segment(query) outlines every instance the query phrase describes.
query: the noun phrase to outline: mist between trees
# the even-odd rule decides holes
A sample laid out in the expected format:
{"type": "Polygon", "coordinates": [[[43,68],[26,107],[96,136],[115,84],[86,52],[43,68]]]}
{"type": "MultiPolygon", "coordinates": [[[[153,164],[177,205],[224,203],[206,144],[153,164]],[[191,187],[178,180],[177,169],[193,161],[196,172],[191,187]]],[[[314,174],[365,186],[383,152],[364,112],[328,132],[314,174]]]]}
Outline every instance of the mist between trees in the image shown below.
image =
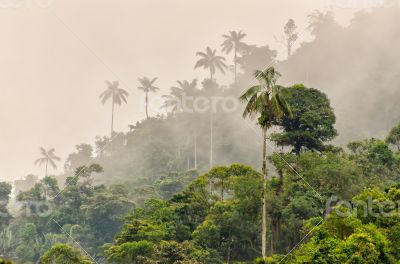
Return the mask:
{"type": "Polygon", "coordinates": [[[399,120],[400,76],[398,72],[400,12],[398,8],[378,8],[366,13],[357,13],[348,28],[337,25],[332,14],[316,12],[310,15],[309,29],[315,38],[309,42],[301,42],[301,35],[292,19],[282,26],[282,38],[287,48],[287,59],[276,62],[277,52],[264,45],[248,44],[244,31],[231,31],[221,37],[221,50],[208,47],[195,55],[193,67],[197,70],[206,70],[209,77],[203,80],[179,80],[168,95],[159,95],[158,78],[142,77],[138,79],[138,89],[143,92],[143,106],[147,118],[130,124],[128,132],[114,131],[115,107],[129,103],[129,94],[118,81],[111,80],[99,88],[100,102],[110,109],[110,135],[97,137],[94,146],[80,143],[64,162],[64,173],[52,176],[52,170],[60,165],[56,150],[42,148],[36,164],[43,167],[44,175],[30,175],[14,184],[0,183],[0,255],[17,263],[196,263],[255,263],[396,263],[400,258],[400,217],[394,203],[399,200],[400,146],[399,120]],[[154,98],[161,99],[162,114],[151,116],[148,110],[155,107],[154,98]],[[221,85],[218,80],[222,73],[232,77],[230,85],[221,85]],[[360,205],[370,205],[367,214],[353,214],[353,209],[361,210],[360,205]]]}

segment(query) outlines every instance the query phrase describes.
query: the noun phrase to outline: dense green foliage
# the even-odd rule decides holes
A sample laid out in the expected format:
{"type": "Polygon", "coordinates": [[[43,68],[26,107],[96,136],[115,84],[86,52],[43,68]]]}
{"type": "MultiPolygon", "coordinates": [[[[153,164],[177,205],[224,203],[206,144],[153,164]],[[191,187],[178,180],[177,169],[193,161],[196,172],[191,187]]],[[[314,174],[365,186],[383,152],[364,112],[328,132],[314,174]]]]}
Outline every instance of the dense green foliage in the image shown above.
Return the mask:
{"type": "MultiPolygon", "coordinates": [[[[126,185],[113,185],[107,186],[93,184],[96,176],[102,174],[102,166],[94,165],[77,167],[75,176],[67,178],[64,186],[59,186],[53,177],[45,177],[28,190],[18,194],[18,200],[25,203],[16,221],[10,222],[1,238],[8,238],[13,246],[3,249],[18,263],[27,263],[41,259],[43,263],[90,263],[92,258],[112,263],[217,263],[255,260],[261,253],[261,215],[263,191],[263,176],[250,167],[237,164],[216,167],[200,176],[193,169],[183,173],[171,173],[152,182],[141,183],[139,188],[130,188],[126,185]],[[29,208],[36,205],[31,201],[45,201],[52,210],[29,208]]],[[[266,263],[300,263],[344,263],[348,260],[358,263],[393,263],[399,258],[397,251],[400,246],[400,241],[397,237],[398,215],[397,208],[388,208],[387,215],[375,217],[370,215],[341,215],[334,206],[339,201],[398,201],[400,191],[397,187],[400,164],[399,155],[385,141],[370,139],[362,141],[349,143],[347,152],[337,148],[327,148],[318,152],[304,150],[299,153],[274,153],[269,158],[272,169],[265,188],[268,228],[267,236],[269,256],[266,263]],[[300,247],[285,258],[285,254],[298,246],[300,247]],[[299,240],[307,243],[299,246],[299,240]]],[[[10,188],[2,183],[3,197],[8,198],[10,188]]]]}
{"type": "Polygon", "coordinates": [[[93,262],[88,259],[85,255],[78,250],[68,245],[62,244],[56,244],[50,249],[45,253],[41,259],[42,264],[92,264],[93,262]]]}
{"type": "Polygon", "coordinates": [[[258,223],[262,182],[262,176],[249,167],[240,165],[233,165],[229,167],[216,167],[209,172],[199,177],[180,193],[174,195],[169,201],[157,200],[149,200],[142,209],[138,209],[131,215],[126,218],[121,232],[115,238],[113,243],[108,246],[105,252],[109,261],[114,261],[118,263],[136,263],[137,258],[149,258],[155,261],[160,259],[160,253],[167,263],[173,263],[177,260],[202,263],[215,263],[220,262],[224,259],[251,259],[257,256],[258,232],[258,223]],[[178,253],[167,253],[172,250],[178,253]]]}
{"type": "MultiPolygon", "coordinates": [[[[16,197],[12,197],[12,185],[0,182],[0,256],[18,263],[144,263],[151,264],[182,263],[361,263],[398,263],[400,259],[400,219],[398,209],[387,202],[396,203],[400,200],[400,125],[395,126],[383,139],[370,138],[348,143],[346,148],[330,142],[338,135],[335,127],[336,117],[327,95],[322,91],[299,84],[287,86],[277,85],[279,74],[273,66],[259,72],[278,55],[267,46],[260,47],[243,43],[244,33],[233,31],[224,36],[223,51],[233,54],[234,81],[229,87],[220,85],[217,81],[218,74],[223,73],[229,68],[223,57],[210,48],[198,53],[200,59],[195,66],[208,70],[211,78],[201,81],[178,81],[178,86],[171,87],[171,94],[164,96],[167,115],[148,116],[149,93],[157,92],[158,88],[154,86],[157,78],[140,78],[140,88],[146,95],[146,119],[130,126],[131,130],[126,133],[111,131],[110,137],[97,137],[95,145],[81,144],[66,159],[63,174],[44,177],[40,179],[32,175],[14,185],[16,197]],[[240,94],[247,104],[227,112],[220,105],[213,111],[186,111],[179,102],[186,96],[206,98],[238,98],[240,94]],[[265,141],[253,136],[253,127],[239,118],[244,109],[245,115],[254,115],[265,139],[269,138],[281,148],[280,152],[267,153],[265,141]],[[267,258],[262,259],[263,230],[266,234],[267,258]],[[259,84],[247,88],[251,76],[255,76],[259,84]],[[365,214],[362,206],[371,202],[373,207],[365,214]]],[[[278,65],[283,74],[291,74],[304,81],[304,67],[298,67],[299,57],[310,56],[309,52],[324,45],[325,35],[339,29],[342,35],[344,30],[334,23],[330,14],[315,14],[309,27],[316,40],[300,47],[295,53],[291,48],[297,39],[296,26],[292,19],[286,24],[285,31],[289,59],[278,65]]],[[[129,94],[118,87],[118,82],[107,82],[108,88],[101,96],[104,102],[112,99],[111,106],[125,102],[129,94]]],[[[53,166],[58,159],[53,149],[43,151],[38,164],[53,166]]],[[[362,24],[359,16],[352,22],[354,27],[362,24]]],[[[313,67],[317,79],[321,70],[313,67]]],[[[380,10],[370,16],[380,17],[380,10]]],[[[1,259],[0,263],[9,263],[1,259]]]]}
{"type": "Polygon", "coordinates": [[[279,146],[293,146],[293,152],[299,154],[302,149],[316,150],[321,151],[325,149],[324,142],[332,140],[337,135],[337,131],[333,126],[335,123],[336,119],[330,104],[329,100],[325,94],[316,89],[307,88],[303,85],[295,85],[292,87],[282,89],[287,102],[291,109],[292,115],[290,116],[284,116],[276,123],[282,127],[283,131],[282,133],[273,133],[272,138],[279,146]]]}
{"type": "MultiPolygon", "coordinates": [[[[399,233],[400,221],[398,209],[393,207],[385,206],[384,210],[385,214],[380,214],[365,217],[363,210],[367,210],[365,206],[370,198],[379,201],[391,201],[398,204],[400,189],[396,188],[391,188],[383,192],[376,189],[367,189],[352,198],[352,202],[359,204],[357,213],[351,212],[345,207],[340,207],[326,218],[322,224],[312,229],[312,237],[309,242],[301,246],[294,256],[287,259],[287,263],[395,263],[399,259],[399,233]]],[[[306,226],[310,229],[318,219],[312,219],[306,226]]],[[[379,212],[379,205],[373,205],[371,210],[377,213],[379,212]]]]}

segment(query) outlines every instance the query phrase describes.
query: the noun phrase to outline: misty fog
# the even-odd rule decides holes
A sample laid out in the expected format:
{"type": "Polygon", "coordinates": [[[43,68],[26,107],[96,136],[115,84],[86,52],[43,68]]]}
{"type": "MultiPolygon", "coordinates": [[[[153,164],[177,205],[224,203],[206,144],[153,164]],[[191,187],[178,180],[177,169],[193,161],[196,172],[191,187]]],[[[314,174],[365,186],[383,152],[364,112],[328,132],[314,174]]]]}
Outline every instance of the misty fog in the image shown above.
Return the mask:
{"type": "MultiPolygon", "coordinates": [[[[132,2],[116,1],[112,4],[105,1],[27,1],[23,2],[3,1],[1,11],[2,36],[1,66],[3,95],[0,100],[2,126],[0,179],[20,179],[30,173],[43,174],[43,169],[32,165],[38,154],[38,147],[56,148],[58,155],[65,159],[78,143],[94,143],[94,137],[108,135],[109,127],[108,120],[109,114],[108,107],[100,105],[97,97],[105,85],[103,80],[119,80],[122,87],[130,93],[129,103],[118,109],[115,124],[116,131],[128,131],[128,125],[141,120],[145,117],[143,96],[137,89],[137,78],[143,76],[158,76],[161,90],[157,96],[168,93],[169,87],[174,85],[176,80],[203,78],[207,76],[202,70],[193,70],[196,52],[208,46],[220,49],[221,35],[230,30],[242,30],[247,34],[245,42],[262,46],[267,45],[278,51],[278,59],[285,59],[285,47],[275,39],[280,37],[285,23],[290,17],[295,20],[301,33],[295,47],[304,41],[308,41],[313,38],[306,29],[308,25],[308,15],[317,9],[322,11],[333,10],[339,24],[347,25],[356,11],[368,7],[363,5],[346,7],[336,6],[334,2],[313,0],[309,1],[236,1],[234,5],[212,1],[203,1],[198,3],[179,1],[136,1],[132,2]],[[206,13],[207,23],[202,19],[206,13]]],[[[225,83],[230,82],[230,76],[218,74],[219,81],[225,83]]],[[[151,115],[166,112],[157,108],[150,109],[151,115]]],[[[303,74],[297,81],[305,82],[303,74]]],[[[289,73],[283,73],[284,77],[288,77],[289,73]]],[[[58,166],[60,173],[63,166],[58,166]]]]}
{"type": "Polygon", "coordinates": [[[253,0],[217,1],[149,0],[143,1],[67,0],[0,0],[1,47],[0,52],[1,85],[0,108],[0,264],[52,264],[56,263],[75,264],[130,264],[337,263],[400,264],[400,81],[400,2],[396,0],[253,0]]]}

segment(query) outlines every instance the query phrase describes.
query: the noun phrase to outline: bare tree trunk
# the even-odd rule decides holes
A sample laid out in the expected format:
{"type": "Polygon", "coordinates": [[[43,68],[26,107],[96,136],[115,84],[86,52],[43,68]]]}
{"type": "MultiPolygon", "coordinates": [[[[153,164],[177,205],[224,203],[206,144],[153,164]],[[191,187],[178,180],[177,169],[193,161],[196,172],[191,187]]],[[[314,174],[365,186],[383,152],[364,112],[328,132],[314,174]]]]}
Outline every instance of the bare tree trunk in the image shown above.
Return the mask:
{"type": "Polygon", "coordinates": [[[266,196],[266,182],[267,178],[266,157],[266,128],[263,128],[262,131],[263,136],[262,157],[262,162],[263,182],[263,188],[262,209],[262,256],[265,260],[267,256],[266,252],[267,238],[267,217],[266,196]]]}

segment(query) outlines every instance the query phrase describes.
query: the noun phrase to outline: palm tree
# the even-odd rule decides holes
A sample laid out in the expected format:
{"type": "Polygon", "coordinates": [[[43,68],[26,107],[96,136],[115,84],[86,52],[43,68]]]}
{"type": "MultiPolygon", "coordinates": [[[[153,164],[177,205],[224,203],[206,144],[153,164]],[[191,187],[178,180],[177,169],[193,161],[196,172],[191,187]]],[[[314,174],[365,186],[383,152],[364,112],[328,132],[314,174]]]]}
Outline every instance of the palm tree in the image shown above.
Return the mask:
{"type": "Polygon", "coordinates": [[[181,110],[185,111],[184,107],[188,107],[187,105],[183,106],[182,103],[183,97],[187,95],[192,95],[195,93],[197,84],[197,80],[195,79],[190,82],[186,80],[181,81],[177,80],[178,86],[174,86],[170,88],[171,90],[170,94],[169,95],[165,95],[161,96],[165,99],[164,105],[161,107],[166,108],[171,108],[172,112],[177,112],[175,111],[181,110]]]}
{"type": "Polygon", "coordinates": [[[141,86],[138,87],[139,90],[142,90],[145,94],[146,113],[146,117],[148,120],[148,96],[149,92],[155,92],[159,90],[159,88],[154,86],[154,83],[157,79],[157,77],[156,77],[151,80],[150,79],[146,77],[141,77],[143,78],[138,78],[138,80],[141,86]]]}
{"type": "Polygon", "coordinates": [[[240,48],[244,46],[244,43],[240,41],[247,35],[241,32],[243,31],[236,32],[238,31],[230,31],[228,36],[225,34],[221,36],[226,39],[224,41],[221,45],[222,47],[222,52],[224,52],[228,55],[233,49],[234,53],[234,69],[235,81],[236,83],[237,73],[237,54],[240,49],[240,48]]]}
{"type": "MultiPolygon", "coordinates": [[[[213,166],[213,159],[214,161],[213,154],[213,107],[211,107],[209,108],[210,112],[210,146],[209,165],[209,169],[211,170],[213,166]]],[[[218,89],[219,86],[216,81],[215,81],[211,79],[205,79],[202,83],[203,87],[203,91],[207,91],[206,92],[208,96],[211,96],[216,93],[214,92],[216,91],[212,91],[218,89]]]]}
{"type": "Polygon", "coordinates": [[[127,96],[129,95],[128,92],[123,89],[119,88],[119,82],[114,80],[111,84],[111,82],[106,80],[107,81],[105,81],[108,86],[106,90],[101,93],[99,97],[101,98],[103,104],[105,104],[111,97],[112,101],[111,106],[112,106],[111,115],[111,137],[113,136],[113,132],[114,112],[114,105],[116,104],[120,106],[123,100],[126,104],[127,102],[127,96]]]}
{"type": "MultiPolygon", "coordinates": [[[[259,84],[251,87],[240,97],[241,100],[247,103],[243,115],[244,118],[248,117],[253,118],[259,115],[258,124],[262,130],[263,139],[262,148],[262,171],[264,179],[263,189],[264,188],[262,215],[262,255],[265,260],[266,257],[266,245],[267,223],[266,219],[267,215],[266,210],[266,183],[267,177],[266,158],[266,150],[267,130],[273,125],[274,121],[278,120],[284,115],[291,115],[290,109],[286,102],[285,98],[282,94],[279,86],[276,86],[276,82],[280,75],[272,66],[263,71],[257,70],[254,74],[255,78],[259,81],[259,84]]],[[[271,236],[271,254],[273,251],[272,234],[271,236]]]]}
{"type": "Polygon", "coordinates": [[[62,159],[55,155],[55,150],[54,148],[50,149],[47,151],[42,147],[40,147],[41,154],[42,156],[35,161],[34,164],[36,165],[43,166],[41,165],[45,164],[45,176],[47,176],[48,169],[48,165],[50,162],[50,165],[54,168],[52,169],[57,169],[57,165],[56,165],[55,161],[59,161],[62,159]]]}
{"type": "Polygon", "coordinates": [[[201,57],[196,63],[194,68],[202,67],[205,69],[209,68],[210,72],[210,80],[212,80],[217,68],[220,72],[224,73],[227,66],[225,63],[225,58],[221,56],[217,56],[216,54],[216,50],[215,49],[213,50],[209,47],[206,48],[206,53],[202,52],[197,52],[196,55],[201,57]]]}
{"type": "MultiPolygon", "coordinates": [[[[183,97],[187,95],[192,96],[196,94],[197,88],[197,79],[194,79],[190,82],[186,80],[181,81],[177,80],[178,86],[171,87],[171,91],[170,95],[165,95],[163,96],[166,100],[163,107],[171,107],[173,111],[181,110],[185,112],[191,113],[193,109],[193,105],[186,105],[189,102],[185,101],[185,105],[182,106],[183,101],[183,97]]],[[[194,169],[197,169],[197,133],[196,129],[193,129],[193,134],[194,156],[194,169]]],[[[190,117],[186,120],[188,121],[188,126],[193,126],[193,120],[196,120],[196,118],[190,117]]],[[[188,169],[190,166],[190,161],[188,158],[188,169]]]]}

